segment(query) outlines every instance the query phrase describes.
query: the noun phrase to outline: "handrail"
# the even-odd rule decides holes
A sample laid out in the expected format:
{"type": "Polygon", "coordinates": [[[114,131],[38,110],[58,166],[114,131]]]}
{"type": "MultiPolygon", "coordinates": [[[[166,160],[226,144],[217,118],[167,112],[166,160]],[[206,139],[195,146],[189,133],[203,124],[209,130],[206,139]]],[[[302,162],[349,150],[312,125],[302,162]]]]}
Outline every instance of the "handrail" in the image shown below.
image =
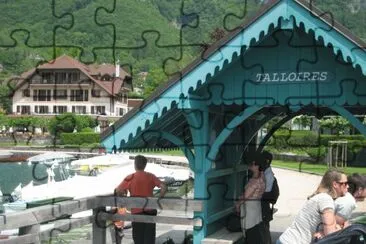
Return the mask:
{"type": "Polygon", "coordinates": [[[79,227],[86,224],[93,223],[93,243],[105,243],[105,232],[107,221],[116,220],[127,220],[139,222],[158,223],[166,223],[184,225],[192,225],[198,227],[202,227],[202,219],[198,218],[156,216],[138,215],[123,215],[110,213],[106,211],[106,207],[146,208],[149,209],[187,211],[191,212],[196,211],[202,211],[203,207],[203,200],[170,198],[157,198],[151,197],[147,198],[135,197],[117,197],[110,195],[105,196],[98,196],[74,200],[65,201],[33,208],[18,212],[0,215],[0,230],[14,229],[19,228],[19,236],[10,239],[0,240],[0,244],[29,243],[39,243],[43,240],[47,240],[52,237],[56,236],[61,232],[65,232],[73,228],[79,227]],[[93,210],[92,216],[76,219],[65,219],[57,220],[61,217],[88,210],[93,210]],[[53,228],[41,231],[40,225],[50,221],[54,224],[53,228]]]}
{"type": "Polygon", "coordinates": [[[71,200],[42,206],[24,210],[24,211],[5,214],[0,214],[0,230],[13,229],[32,225],[39,224],[59,218],[65,215],[68,215],[84,211],[98,207],[98,203],[94,197],[92,198],[85,198],[77,200],[71,200]]]}

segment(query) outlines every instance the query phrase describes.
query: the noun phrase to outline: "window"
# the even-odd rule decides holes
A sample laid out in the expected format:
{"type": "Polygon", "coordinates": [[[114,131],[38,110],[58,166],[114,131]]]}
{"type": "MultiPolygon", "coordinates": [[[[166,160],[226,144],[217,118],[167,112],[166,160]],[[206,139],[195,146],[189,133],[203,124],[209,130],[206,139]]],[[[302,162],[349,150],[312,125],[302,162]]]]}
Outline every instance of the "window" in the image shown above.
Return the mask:
{"type": "Polygon", "coordinates": [[[40,76],[42,76],[42,80],[41,83],[52,83],[52,73],[50,72],[45,72],[40,76]]]}
{"type": "Polygon", "coordinates": [[[105,106],[91,106],[91,114],[98,114],[103,115],[107,114],[105,112],[105,106]]]}
{"type": "Polygon", "coordinates": [[[67,80],[66,75],[66,73],[62,72],[59,72],[55,73],[55,82],[61,84],[65,82],[65,84],[67,80]]]}
{"type": "Polygon", "coordinates": [[[55,100],[60,99],[58,100],[63,100],[67,99],[67,90],[54,90],[53,93],[53,97],[55,100]]]}
{"type": "Polygon", "coordinates": [[[80,80],[80,76],[79,72],[74,72],[70,73],[71,77],[71,81],[79,81],[80,80]]]}
{"type": "Polygon", "coordinates": [[[36,101],[50,101],[51,99],[51,90],[34,90],[33,93],[33,100],[36,101]]]}
{"type": "Polygon", "coordinates": [[[30,114],[30,106],[26,105],[28,106],[21,106],[21,114],[30,114]]]}
{"type": "Polygon", "coordinates": [[[33,93],[33,101],[37,101],[38,99],[38,90],[34,90],[33,93]]]}
{"type": "Polygon", "coordinates": [[[22,92],[23,97],[30,97],[30,90],[28,89],[24,90],[22,92]]]}
{"type": "Polygon", "coordinates": [[[71,101],[88,101],[88,90],[71,90],[71,101]]]}
{"type": "Polygon", "coordinates": [[[44,106],[40,105],[42,106],[35,106],[35,113],[44,114],[48,114],[49,111],[48,106],[44,106]]]}
{"type": "Polygon", "coordinates": [[[82,114],[86,114],[86,106],[72,106],[72,113],[82,114]]]}
{"type": "Polygon", "coordinates": [[[91,92],[93,97],[100,97],[101,95],[101,90],[94,90],[94,88],[91,92]]]}
{"type": "Polygon", "coordinates": [[[111,79],[111,77],[107,74],[106,74],[102,76],[101,79],[103,81],[110,81],[111,79]]]}
{"type": "Polygon", "coordinates": [[[20,114],[30,114],[30,106],[26,105],[22,105],[24,106],[17,106],[17,113],[20,114]]]}
{"type": "Polygon", "coordinates": [[[122,116],[124,115],[124,111],[126,111],[122,108],[119,108],[119,115],[122,116]]]}
{"type": "Polygon", "coordinates": [[[66,113],[67,111],[67,106],[53,106],[53,113],[58,114],[66,113]]]}

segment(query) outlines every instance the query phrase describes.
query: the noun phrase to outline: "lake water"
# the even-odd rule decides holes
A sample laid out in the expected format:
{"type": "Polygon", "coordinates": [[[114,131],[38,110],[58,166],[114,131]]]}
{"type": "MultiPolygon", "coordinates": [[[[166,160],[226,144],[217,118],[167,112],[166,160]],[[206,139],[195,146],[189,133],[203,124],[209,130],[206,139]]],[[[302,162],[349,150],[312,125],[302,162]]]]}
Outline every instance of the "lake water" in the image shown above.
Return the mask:
{"type": "MultiPolygon", "coordinates": [[[[35,164],[29,165],[23,161],[18,163],[0,163],[0,189],[3,194],[8,194],[12,193],[15,188],[20,184],[24,186],[28,184],[33,180],[34,184],[42,184],[47,182],[47,166],[42,164],[35,164]]],[[[61,178],[60,174],[56,167],[55,174],[55,180],[59,181],[61,178]]]]}

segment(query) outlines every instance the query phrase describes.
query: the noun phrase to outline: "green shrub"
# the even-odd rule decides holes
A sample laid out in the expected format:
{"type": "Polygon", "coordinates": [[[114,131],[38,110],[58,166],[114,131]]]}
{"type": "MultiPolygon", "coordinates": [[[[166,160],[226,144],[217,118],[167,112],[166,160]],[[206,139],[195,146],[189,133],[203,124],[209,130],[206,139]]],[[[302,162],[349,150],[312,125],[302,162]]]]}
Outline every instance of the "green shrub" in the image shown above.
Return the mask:
{"type": "Polygon", "coordinates": [[[291,136],[291,132],[289,130],[283,129],[279,129],[281,130],[276,131],[273,135],[270,140],[270,144],[274,146],[277,149],[283,149],[288,148],[288,140],[289,140],[291,136]]]}
{"type": "Polygon", "coordinates": [[[89,144],[100,143],[100,135],[99,133],[83,132],[79,132],[77,133],[61,133],[60,140],[61,138],[61,144],[76,145],[89,144]]]}
{"type": "Polygon", "coordinates": [[[98,125],[98,124],[97,120],[92,118],[92,117],[85,115],[77,115],[70,113],[63,113],[65,114],[55,116],[55,117],[50,120],[49,126],[49,130],[52,135],[56,135],[58,138],[61,133],[70,133],[74,131],[75,129],[79,132],[80,132],[85,128],[90,127],[88,128],[92,128],[98,125]]]}
{"type": "Polygon", "coordinates": [[[316,161],[321,161],[325,159],[327,152],[327,148],[323,146],[318,146],[320,147],[310,147],[305,149],[306,153],[313,159],[316,161]]]}
{"type": "MultiPolygon", "coordinates": [[[[88,128],[93,128],[97,126],[98,124],[98,123],[97,119],[90,117],[92,116],[84,115],[79,115],[75,117],[75,129],[79,132],[83,132],[83,129],[88,128]]],[[[93,132],[92,130],[91,132],[93,132]]]]}
{"type": "Polygon", "coordinates": [[[92,128],[88,127],[84,128],[80,131],[83,133],[94,133],[94,130],[92,128]]]}
{"type": "Polygon", "coordinates": [[[318,134],[310,131],[307,133],[293,133],[289,139],[288,138],[288,143],[290,147],[312,147],[319,146],[319,138],[318,134]]]}
{"type": "Polygon", "coordinates": [[[63,113],[65,114],[55,116],[55,117],[50,120],[49,126],[49,130],[51,134],[56,136],[57,138],[62,133],[70,133],[74,131],[76,121],[75,119],[75,115],[71,113],[63,113]]]}
{"type": "Polygon", "coordinates": [[[341,136],[333,135],[321,135],[320,140],[320,144],[326,146],[330,145],[329,144],[329,141],[345,141],[343,140],[351,141],[355,140],[360,141],[364,141],[366,140],[364,136],[362,135],[339,135],[341,136]]]}
{"type": "Polygon", "coordinates": [[[312,131],[291,131],[282,129],[275,132],[271,138],[268,144],[275,148],[279,150],[300,147],[305,147],[303,148],[312,147],[316,147],[321,146],[328,147],[330,141],[349,141],[349,147],[358,148],[358,152],[361,148],[365,147],[366,141],[365,137],[362,135],[319,135],[312,131]]]}

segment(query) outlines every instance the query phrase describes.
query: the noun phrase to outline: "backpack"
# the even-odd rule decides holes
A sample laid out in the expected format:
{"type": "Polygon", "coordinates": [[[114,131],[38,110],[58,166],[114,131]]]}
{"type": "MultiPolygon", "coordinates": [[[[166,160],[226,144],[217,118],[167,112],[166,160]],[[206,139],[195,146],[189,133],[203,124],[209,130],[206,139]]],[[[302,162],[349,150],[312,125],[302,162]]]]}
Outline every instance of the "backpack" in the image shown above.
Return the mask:
{"type": "Polygon", "coordinates": [[[274,177],[274,180],[271,191],[269,192],[264,192],[262,196],[262,200],[261,204],[262,208],[262,219],[267,222],[273,220],[274,209],[274,205],[277,201],[280,194],[280,192],[278,184],[276,177],[274,177]]]}
{"type": "Polygon", "coordinates": [[[241,219],[240,215],[233,213],[229,215],[226,220],[226,227],[228,231],[233,232],[240,232],[242,231],[241,224],[241,219]]]}
{"type": "Polygon", "coordinates": [[[276,177],[274,177],[274,180],[271,191],[263,193],[262,200],[266,201],[272,204],[272,205],[276,204],[277,201],[280,194],[280,192],[278,184],[276,177]]]}

